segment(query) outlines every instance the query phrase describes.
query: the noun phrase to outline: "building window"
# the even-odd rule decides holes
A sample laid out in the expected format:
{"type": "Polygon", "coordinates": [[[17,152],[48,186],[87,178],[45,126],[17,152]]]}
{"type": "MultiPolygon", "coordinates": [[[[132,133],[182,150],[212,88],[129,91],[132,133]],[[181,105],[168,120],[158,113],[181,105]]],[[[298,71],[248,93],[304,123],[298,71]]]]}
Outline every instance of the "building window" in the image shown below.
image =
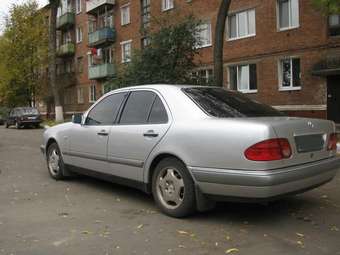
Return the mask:
{"type": "Polygon", "coordinates": [[[278,0],[278,25],[280,30],[285,30],[295,28],[299,26],[299,0],[278,0]]]}
{"type": "Polygon", "coordinates": [[[82,42],[83,38],[82,28],[81,27],[77,27],[76,32],[76,42],[78,43],[82,42]]]}
{"type": "Polygon", "coordinates": [[[121,26],[126,25],[130,23],[130,5],[128,4],[129,5],[122,6],[121,9],[121,26]]]}
{"type": "Polygon", "coordinates": [[[301,78],[300,59],[298,58],[284,58],[286,59],[281,59],[279,62],[279,89],[282,90],[294,90],[301,89],[301,78]]]}
{"type": "Polygon", "coordinates": [[[208,23],[204,23],[199,26],[198,31],[198,39],[199,43],[198,44],[198,48],[207,47],[212,45],[212,37],[211,28],[211,24],[210,22],[208,23]]]}
{"type": "Polygon", "coordinates": [[[162,11],[166,11],[174,8],[174,0],[162,0],[162,11]]]}
{"type": "Polygon", "coordinates": [[[80,88],[77,88],[77,100],[78,104],[83,104],[84,102],[84,91],[82,87],[78,87],[80,88]]]}
{"type": "Polygon", "coordinates": [[[339,36],[340,34],[340,14],[336,14],[334,15],[330,15],[329,18],[329,32],[330,36],[339,36]]]}
{"type": "Polygon", "coordinates": [[[196,71],[192,73],[193,78],[197,85],[208,85],[212,84],[214,80],[213,71],[212,69],[203,69],[196,71]]]}
{"type": "Polygon", "coordinates": [[[141,43],[142,49],[144,49],[150,45],[151,43],[150,37],[144,37],[141,39],[141,43]]]}
{"type": "Polygon", "coordinates": [[[131,56],[132,40],[127,41],[121,42],[122,59],[122,63],[126,63],[131,61],[131,56]]]}
{"type": "Polygon", "coordinates": [[[149,26],[151,16],[150,11],[150,0],[141,0],[141,11],[142,27],[143,28],[145,29],[146,28],[149,26]]]}
{"type": "Polygon", "coordinates": [[[245,65],[229,66],[229,76],[230,88],[234,90],[237,90],[244,93],[252,93],[257,92],[257,71],[256,64],[249,64],[245,65]]]}
{"type": "Polygon", "coordinates": [[[78,14],[82,12],[82,0],[76,0],[76,13],[78,14]]]}
{"type": "Polygon", "coordinates": [[[77,60],[77,69],[78,73],[82,73],[83,71],[83,57],[78,57],[77,60]]]}
{"type": "Polygon", "coordinates": [[[95,84],[91,84],[89,88],[89,102],[92,103],[96,101],[96,86],[95,84]]]}
{"type": "Polygon", "coordinates": [[[228,22],[229,34],[228,32],[229,39],[238,39],[253,36],[257,35],[256,34],[256,26],[255,9],[251,9],[253,10],[249,10],[233,14],[228,17],[228,22]]]}

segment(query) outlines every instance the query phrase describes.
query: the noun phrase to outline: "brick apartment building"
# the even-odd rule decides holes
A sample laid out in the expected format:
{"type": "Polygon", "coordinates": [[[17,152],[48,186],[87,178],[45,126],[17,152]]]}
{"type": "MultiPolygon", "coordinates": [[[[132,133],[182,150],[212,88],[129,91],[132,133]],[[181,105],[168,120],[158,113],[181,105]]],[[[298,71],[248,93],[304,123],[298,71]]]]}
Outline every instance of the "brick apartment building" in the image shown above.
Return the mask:
{"type": "MultiPolygon", "coordinates": [[[[315,9],[310,0],[241,0],[232,2],[226,28],[224,51],[225,81],[223,86],[241,91],[255,99],[271,105],[292,115],[328,118],[340,123],[340,15],[325,16],[315,9]]],[[[197,61],[201,64],[196,73],[204,79],[210,79],[213,75],[213,47],[214,29],[220,1],[216,0],[63,0],[58,16],[58,80],[65,86],[63,98],[64,109],[67,114],[86,110],[97,99],[112,88],[108,81],[115,77],[118,66],[128,64],[133,49],[140,49],[149,43],[148,38],[142,31],[152,23],[153,17],[161,17],[167,15],[171,18],[173,13],[184,15],[192,13],[203,22],[201,35],[202,45],[197,61]]]]}

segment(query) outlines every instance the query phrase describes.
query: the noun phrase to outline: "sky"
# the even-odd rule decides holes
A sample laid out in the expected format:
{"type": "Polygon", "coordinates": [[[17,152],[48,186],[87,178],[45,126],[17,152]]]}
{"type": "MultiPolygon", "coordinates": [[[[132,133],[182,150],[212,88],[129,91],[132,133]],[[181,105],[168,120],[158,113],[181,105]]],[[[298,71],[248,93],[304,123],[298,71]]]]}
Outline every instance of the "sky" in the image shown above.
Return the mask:
{"type": "MultiPolygon", "coordinates": [[[[0,32],[1,32],[3,25],[4,21],[4,17],[8,14],[9,9],[12,4],[20,4],[29,0],[0,0],[0,32]]],[[[48,0],[37,0],[37,1],[41,7],[47,4],[48,0]]]]}

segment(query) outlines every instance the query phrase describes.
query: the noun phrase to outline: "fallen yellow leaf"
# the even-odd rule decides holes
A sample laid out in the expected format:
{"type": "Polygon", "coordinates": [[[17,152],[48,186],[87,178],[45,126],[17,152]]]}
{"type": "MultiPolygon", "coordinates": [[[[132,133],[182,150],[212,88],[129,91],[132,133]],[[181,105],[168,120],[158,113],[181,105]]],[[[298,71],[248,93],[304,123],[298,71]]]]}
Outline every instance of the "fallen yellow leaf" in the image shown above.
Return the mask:
{"type": "Polygon", "coordinates": [[[186,235],[190,234],[188,232],[181,230],[176,231],[180,234],[186,235]]]}
{"type": "Polygon", "coordinates": [[[228,254],[240,251],[236,248],[232,248],[227,250],[226,249],[225,253],[228,254]]]}

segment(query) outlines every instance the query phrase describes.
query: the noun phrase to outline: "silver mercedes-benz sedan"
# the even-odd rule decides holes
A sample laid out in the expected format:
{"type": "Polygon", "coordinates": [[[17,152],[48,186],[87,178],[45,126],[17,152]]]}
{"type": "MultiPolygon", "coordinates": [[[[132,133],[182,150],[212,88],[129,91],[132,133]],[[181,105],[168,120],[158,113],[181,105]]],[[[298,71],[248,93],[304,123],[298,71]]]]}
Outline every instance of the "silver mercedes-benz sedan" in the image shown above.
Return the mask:
{"type": "Polygon", "coordinates": [[[163,212],[173,217],[182,217],[190,214],[197,210],[203,211],[213,207],[215,201],[222,199],[265,201],[277,199],[283,196],[300,193],[319,186],[332,180],[340,164],[336,152],[337,139],[333,122],[325,120],[287,117],[271,107],[249,99],[244,94],[215,87],[160,85],[151,85],[119,89],[106,94],[100,99],[85,113],[74,115],[72,122],[58,125],[47,129],[44,133],[44,140],[41,149],[46,158],[49,172],[52,178],[59,180],[77,173],[91,176],[117,183],[131,186],[152,194],[156,203],[163,212]]]}

